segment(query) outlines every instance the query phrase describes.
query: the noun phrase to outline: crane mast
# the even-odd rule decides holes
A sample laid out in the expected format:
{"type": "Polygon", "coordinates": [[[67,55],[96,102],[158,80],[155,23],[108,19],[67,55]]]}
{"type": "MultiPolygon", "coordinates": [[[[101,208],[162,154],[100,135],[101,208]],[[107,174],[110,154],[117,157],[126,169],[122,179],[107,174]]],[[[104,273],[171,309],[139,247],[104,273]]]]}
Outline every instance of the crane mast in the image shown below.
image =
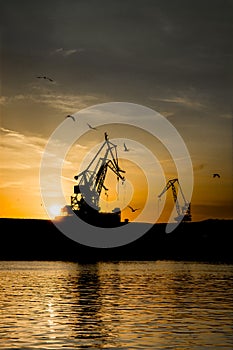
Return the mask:
{"type": "Polygon", "coordinates": [[[175,218],[176,221],[180,221],[181,217],[182,219],[182,221],[191,221],[191,210],[190,206],[191,204],[186,201],[184,194],[181,187],[178,179],[176,178],[168,181],[165,187],[162,192],[158,195],[158,198],[162,198],[161,197],[171,186],[174,201],[176,208],[176,212],[177,210],[178,217],[175,218]],[[177,191],[175,185],[177,182],[178,186],[178,187],[185,205],[181,206],[180,205],[178,200],[177,191]]]}

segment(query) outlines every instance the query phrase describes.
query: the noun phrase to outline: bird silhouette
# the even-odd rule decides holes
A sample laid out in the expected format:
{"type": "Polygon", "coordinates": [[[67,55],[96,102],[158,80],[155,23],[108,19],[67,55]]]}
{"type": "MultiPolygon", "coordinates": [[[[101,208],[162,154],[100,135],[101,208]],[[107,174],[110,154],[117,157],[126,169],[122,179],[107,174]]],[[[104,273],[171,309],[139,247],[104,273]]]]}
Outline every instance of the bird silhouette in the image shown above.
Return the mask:
{"type": "Polygon", "coordinates": [[[127,207],[130,208],[132,212],[136,212],[134,211],[140,210],[140,208],[134,208],[130,206],[127,207]]]}
{"type": "Polygon", "coordinates": [[[48,80],[52,82],[53,82],[53,79],[50,78],[46,76],[37,76],[38,79],[43,79],[48,80]]]}
{"type": "Polygon", "coordinates": [[[87,124],[90,129],[97,130],[97,128],[96,127],[92,127],[88,122],[87,124]]]}
{"type": "Polygon", "coordinates": [[[217,177],[220,178],[220,175],[218,173],[214,173],[213,176],[213,178],[217,177]]]}
{"type": "Polygon", "coordinates": [[[75,117],[71,115],[68,115],[64,118],[72,118],[73,120],[74,121],[75,121],[75,117]]]}
{"type": "Polygon", "coordinates": [[[124,142],[124,151],[129,151],[129,150],[124,142]]]}

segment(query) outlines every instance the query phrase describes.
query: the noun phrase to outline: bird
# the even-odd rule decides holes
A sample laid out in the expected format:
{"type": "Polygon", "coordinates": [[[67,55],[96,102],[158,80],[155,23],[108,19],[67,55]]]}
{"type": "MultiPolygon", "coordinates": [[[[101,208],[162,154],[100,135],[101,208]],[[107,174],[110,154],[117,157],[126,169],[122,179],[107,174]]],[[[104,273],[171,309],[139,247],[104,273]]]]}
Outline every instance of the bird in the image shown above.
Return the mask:
{"type": "Polygon", "coordinates": [[[124,142],[124,151],[129,151],[129,150],[124,142]]]}
{"type": "Polygon", "coordinates": [[[50,78],[46,76],[37,76],[38,79],[45,79],[46,81],[46,79],[52,82],[53,82],[53,79],[50,78]]]}
{"type": "Polygon", "coordinates": [[[96,127],[92,127],[88,122],[87,124],[90,129],[97,130],[97,128],[96,127]]]}
{"type": "Polygon", "coordinates": [[[66,118],[72,118],[73,120],[74,121],[75,121],[75,117],[71,115],[67,115],[66,118]]]}
{"type": "Polygon", "coordinates": [[[140,208],[134,208],[130,206],[127,207],[130,208],[132,212],[136,212],[134,211],[140,210],[140,208]]]}
{"type": "Polygon", "coordinates": [[[220,178],[220,175],[218,173],[214,173],[213,176],[213,178],[217,177],[220,178]]]}

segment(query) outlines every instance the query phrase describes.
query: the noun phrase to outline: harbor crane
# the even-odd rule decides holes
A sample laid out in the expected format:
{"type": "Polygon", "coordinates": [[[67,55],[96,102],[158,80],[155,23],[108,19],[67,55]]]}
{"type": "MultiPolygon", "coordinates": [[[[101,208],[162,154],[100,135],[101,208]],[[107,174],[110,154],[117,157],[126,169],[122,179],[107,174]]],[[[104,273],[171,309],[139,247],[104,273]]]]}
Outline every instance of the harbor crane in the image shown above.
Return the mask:
{"type": "Polygon", "coordinates": [[[96,225],[108,225],[113,226],[120,223],[120,208],[116,208],[110,213],[106,213],[100,212],[99,201],[102,190],[104,189],[106,194],[108,190],[104,184],[108,169],[109,169],[117,176],[117,181],[121,180],[125,182],[125,177],[121,174],[126,172],[120,168],[117,153],[117,146],[111,142],[109,140],[107,133],[105,133],[105,140],[100,148],[85,170],[73,177],[78,181],[78,184],[74,186],[74,192],[71,198],[71,209],[75,214],[88,223],[96,225]],[[102,157],[100,156],[101,152],[105,155],[102,157]]]}
{"type": "Polygon", "coordinates": [[[176,209],[178,216],[174,218],[177,221],[185,221],[187,222],[192,220],[191,213],[191,207],[190,209],[191,204],[186,201],[185,197],[177,177],[173,179],[169,180],[166,185],[162,192],[158,195],[158,198],[162,198],[160,197],[170,188],[172,188],[173,197],[176,207],[176,209]],[[177,191],[175,185],[176,183],[181,194],[182,198],[184,202],[183,206],[180,205],[178,200],[177,191]]]}

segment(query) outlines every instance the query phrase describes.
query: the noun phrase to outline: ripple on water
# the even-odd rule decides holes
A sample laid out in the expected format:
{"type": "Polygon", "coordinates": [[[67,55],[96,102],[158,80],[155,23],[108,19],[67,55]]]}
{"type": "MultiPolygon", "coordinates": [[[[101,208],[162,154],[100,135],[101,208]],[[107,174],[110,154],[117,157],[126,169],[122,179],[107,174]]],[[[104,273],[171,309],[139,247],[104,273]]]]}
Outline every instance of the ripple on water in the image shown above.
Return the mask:
{"type": "Polygon", "coordinates": [[[86,264],[63,262],[0,262],[0,278],[1,282],[0,297],[1,316],[0,321],[0,349],[6,349],[89,349],[175,349],[232,349],[233,345],[232,325],[233,317],[233,294],[232,289],[233,265],[158,261],[156,262],[130,262],[86,264]]]}

